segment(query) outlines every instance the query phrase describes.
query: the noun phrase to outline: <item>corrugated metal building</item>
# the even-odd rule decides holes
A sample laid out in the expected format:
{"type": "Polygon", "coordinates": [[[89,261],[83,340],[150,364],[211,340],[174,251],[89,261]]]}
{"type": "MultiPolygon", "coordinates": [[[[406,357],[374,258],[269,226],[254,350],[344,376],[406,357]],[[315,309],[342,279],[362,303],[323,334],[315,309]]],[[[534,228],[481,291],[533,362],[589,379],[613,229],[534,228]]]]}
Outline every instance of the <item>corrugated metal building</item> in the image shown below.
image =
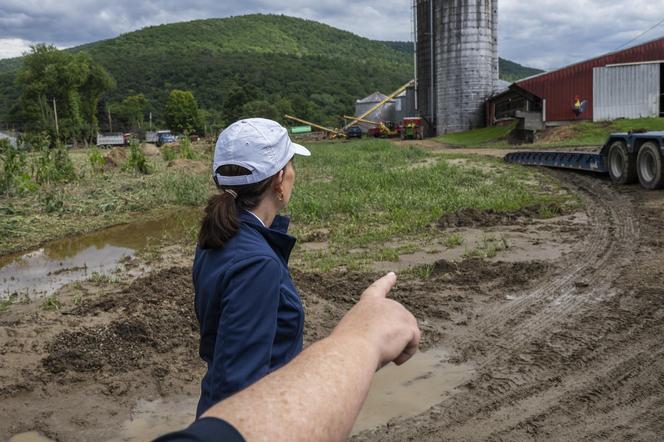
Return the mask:
{"type": "Polygon", "coordinates": [[[609,121],[621,118],[632,118],[655,117],[660,115],[661,99],[661,64],[657,61],[637,64],[616,65],[593,69],[593,102],[594,108],[593,121],[609,121]]]}
{"type": "MultiPolygon", "coordinates": [[[[554,71],[545,73],[516,82],[514,86],[531,94],[540,100],[543,114],[543,120],[548,122],[584,120],[593,120],[595,108],[593,72],[597,68],[609,68],[613,65],[633,63],[657,62],[654,67],[648,68],[652,70],[661,69],[661,63],[664,63],[664,37],[636,46],[608,54],[554,71]],[[578,114],[574,110],[574,104],[576,96],[587,103],[584,111],[578,114]]],[[[642,75],[640,69],[627,69],[618,74],[598,73],[599,78],[609,82],[609,78],[620,78],[619,75],[642,75]]],[[[640,78],[631,76],[629,79],[621,78],[631,86],[624,86],[634,90],[640,78]]],[[[652,89],[648,92],[661,97],[662,91],[662,77],[660,73],[660,81],[656,86],[656,90],[652,89]]],[[[605,83],[602,88],[597,90],[598,94],[604,92],[613,94],[614,90],[606,88],[605,83]]],[[[613,105],[609,98],[603,97],[598,100],[609,105],[613,105]]],[[[664,112],[662,106],[663,100],[659,99],[659,107],[658,112],[664,112]]],[[[649,83],[654,87],[655,83],[649,83]]]]}
{"type": "MultiPolygon", "coordinates": [[[[372,112],[364,118],[367,120],[379,122],[395,121],[396,104],[396,100],[389,100],[386,104],[372,112]]],[[[355,110],[355,116],[360,116],[388,97],[380,92],[376,92],[362,99],[356,101],[355,110]]],[[[364,132],[367,132],[370,127],[375,127],[361,122],[360,126],[364,132]]]]}

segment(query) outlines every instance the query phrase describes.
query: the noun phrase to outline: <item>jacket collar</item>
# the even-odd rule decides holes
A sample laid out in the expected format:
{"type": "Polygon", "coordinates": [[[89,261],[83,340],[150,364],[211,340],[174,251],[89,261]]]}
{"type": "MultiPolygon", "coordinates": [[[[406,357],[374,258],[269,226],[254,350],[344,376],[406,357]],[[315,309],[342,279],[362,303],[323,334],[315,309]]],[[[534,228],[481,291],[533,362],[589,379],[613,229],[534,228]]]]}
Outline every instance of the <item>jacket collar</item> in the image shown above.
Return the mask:
{"type": "Polygon", "coordinates": [[[296,238],[287,234],[290,222],[289,217],[277,215],[270,227],[264,227],[254,215],[246,211],[241,211],[240,216],[241,221],[257,231],[263,236],[274,251],[283,259],[284,263],[288,262],[291,253],[296,243],[296,238]]]}

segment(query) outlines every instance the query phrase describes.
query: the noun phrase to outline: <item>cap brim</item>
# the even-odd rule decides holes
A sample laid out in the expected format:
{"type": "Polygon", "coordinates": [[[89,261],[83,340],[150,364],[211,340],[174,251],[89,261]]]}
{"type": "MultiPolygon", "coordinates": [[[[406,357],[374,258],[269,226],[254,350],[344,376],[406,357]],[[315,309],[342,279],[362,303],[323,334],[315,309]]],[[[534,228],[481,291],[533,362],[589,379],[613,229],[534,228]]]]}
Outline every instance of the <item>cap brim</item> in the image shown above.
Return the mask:
{"type": "Polygon", "coordinates": [[[293,150],[294,154],[300,155],[303,156],[311,156],[311,152],[305,147],[296,143],[292,143],[293,150]]]}

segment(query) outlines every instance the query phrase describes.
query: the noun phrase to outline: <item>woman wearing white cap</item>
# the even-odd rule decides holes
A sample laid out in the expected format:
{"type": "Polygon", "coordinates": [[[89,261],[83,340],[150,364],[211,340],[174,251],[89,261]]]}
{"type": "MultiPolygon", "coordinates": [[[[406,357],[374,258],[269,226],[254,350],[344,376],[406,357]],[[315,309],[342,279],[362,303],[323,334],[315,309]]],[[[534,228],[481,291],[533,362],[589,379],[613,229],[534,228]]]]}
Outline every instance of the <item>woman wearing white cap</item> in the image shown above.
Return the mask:
{"type": "Polygon", "coordinates": [[[309,150],[290,141],[287,130],[274,121],[256,118],[237,121],[219,136],[214,153],[213,178],[221,192],[209,200],[201,226],[193,269],[196,313],[200,324],[200,354],[207,364],[207,372],[203,379],[197,417],[217,402],[244,388],[293,359],[302,349],[304,314],[300,299],[286,266],[296,239],[287,234],[289,219],[278,215],[279,211],[288,204],[293,189],[295,176],[292,159],[295,154],[310,156],[309,150]]]}

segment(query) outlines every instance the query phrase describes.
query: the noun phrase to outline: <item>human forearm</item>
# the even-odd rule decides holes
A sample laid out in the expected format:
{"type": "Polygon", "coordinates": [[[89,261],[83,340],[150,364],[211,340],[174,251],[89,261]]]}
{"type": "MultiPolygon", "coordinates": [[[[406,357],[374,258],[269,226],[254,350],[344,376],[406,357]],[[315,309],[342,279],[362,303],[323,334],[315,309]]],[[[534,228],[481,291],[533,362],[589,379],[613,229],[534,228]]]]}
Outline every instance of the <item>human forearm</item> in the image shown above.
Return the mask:
{"type": "Polygon", "coordinates": [[[333,335],[312,345],[287,366],[209,410],[204,416],[222,418],[236,427],[248,441],[273,440],[307,440],[334,441],[346,439],[366,397],[374,373],[380,361],[377,353],[365,340],[337,337],[333,335]]]}
{"type": "Polygon", "coordinates": [[[416,320],[400,303],[384,298],[396,282],[396,275],[388,274],[370,286],[363,294],[360,301],[346,314],[329,337],[311,346],[288,364],[245,390],[211,408],[204,416],[220,418],[232,424],[249,441],[274,440],[315,441],[334,441],[346,439],[366,397],[373,375],[377,368],[393,361],[397,364],[405,363],[416,351],[421,336],[416,320]]]}

